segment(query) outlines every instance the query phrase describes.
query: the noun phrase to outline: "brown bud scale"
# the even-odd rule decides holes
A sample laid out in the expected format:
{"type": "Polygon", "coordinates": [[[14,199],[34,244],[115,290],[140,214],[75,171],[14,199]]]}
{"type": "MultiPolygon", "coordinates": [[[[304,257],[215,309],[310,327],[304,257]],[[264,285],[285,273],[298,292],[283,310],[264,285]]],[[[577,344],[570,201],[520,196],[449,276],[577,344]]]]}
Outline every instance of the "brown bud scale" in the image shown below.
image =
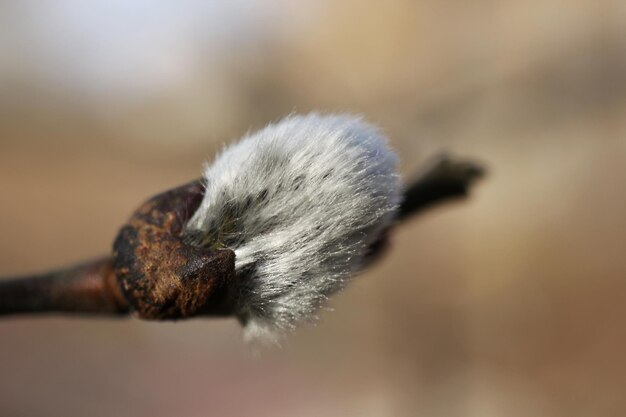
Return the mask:
{"type": "Polygon", "coordinates": [[[215,249],[192,246],[180,238],[188,218],[197,208],[203,196],[204,188],[199,180],[153,197],[141,206],[121,230],[114,244],[114,265],[119,284],[126,299],[137,316],[146,319],[180,319],[202,314],[230,313],[233,301],[229,299],[228,284],[234,280],[234,252],[228,249],[215,249]]]}

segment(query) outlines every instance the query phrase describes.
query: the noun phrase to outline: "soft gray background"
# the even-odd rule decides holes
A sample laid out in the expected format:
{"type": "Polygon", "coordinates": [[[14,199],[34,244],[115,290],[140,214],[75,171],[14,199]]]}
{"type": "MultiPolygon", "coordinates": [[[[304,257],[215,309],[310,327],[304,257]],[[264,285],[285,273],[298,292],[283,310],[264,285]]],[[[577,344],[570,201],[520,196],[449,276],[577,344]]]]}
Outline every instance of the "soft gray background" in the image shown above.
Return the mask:
{"type": "Polygon", "coordinates": [[[106,253],[117,229],[140,202],[154,193],[198,176],[203,162],[231,140],[295,110],[358,111],[383,127],[403,159],[403,172],[409,174],[426,156],[443,148],[486,160],[492,173],[470,201],[431,212],[397,230],[389,256],[337,297],[319,325],[302,329],[284,349],[253,356],[243,344],[235,320],[160,323],[54,318],[0,320],[0,416],[15,416],[460,416],[464,417],[619,416],[626,414],[625,386],[626,248],[626,3],[591,0],[474,1],[470,2],[397,0],[377,1],[56,1],[13,1],[0,3],[0,276],[34,272],[106,253]]]}

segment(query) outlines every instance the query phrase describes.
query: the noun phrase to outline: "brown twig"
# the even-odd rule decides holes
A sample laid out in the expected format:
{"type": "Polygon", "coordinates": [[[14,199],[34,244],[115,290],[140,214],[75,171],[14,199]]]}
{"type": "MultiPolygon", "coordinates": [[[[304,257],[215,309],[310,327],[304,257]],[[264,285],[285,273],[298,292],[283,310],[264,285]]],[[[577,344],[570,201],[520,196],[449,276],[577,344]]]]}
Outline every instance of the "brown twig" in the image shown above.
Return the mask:
{"type": "MultiPolygon", "coordinates": [[[[202,315],[232,315],[237,298],[234,268],[234,254],[231,250],[195,247],[181,238],[184,225],[197,208],[202,198],[204,189],[200,181],[194,181],[154,197],[138,208],[127,224],[122,227],[114,244],[112,256],[58,271],[29,277],[0,280],[0,315],[59,312],[77,314],[123,315],[131,312],[144,319],[179,319],[202,315]]],[[[466,196],[471,185],[483,175],[483,169],[477,163],[440,156],[427,165],[408,185],[398,216],[399,221],[441,202],[466,196]]],[[[383,252],[387,233],[383,233],[380,240],[372,245],[368,262],[378,259],[383,252]]]]}
{"type": "Polygon", "coordinates": [[[28,313],[40,313],[57,312],[95,314],[116,315],[127,314],[129,306],[122,294],[118,285],[111,257],[106,257],[65,269],[29,277],[0,280],[0,315],[28,313]]]}
{"type": "Polygon", "coordinates": [[[445,153],[434,158],[420,171],[414,177],[405,190],[404,199],[399,212],[398,220],[403,220],[432,206],[450,200],[466,197],[471,186],[484,175],[484,169],[480,164],[471,161],[454,159],[445,153]]]}

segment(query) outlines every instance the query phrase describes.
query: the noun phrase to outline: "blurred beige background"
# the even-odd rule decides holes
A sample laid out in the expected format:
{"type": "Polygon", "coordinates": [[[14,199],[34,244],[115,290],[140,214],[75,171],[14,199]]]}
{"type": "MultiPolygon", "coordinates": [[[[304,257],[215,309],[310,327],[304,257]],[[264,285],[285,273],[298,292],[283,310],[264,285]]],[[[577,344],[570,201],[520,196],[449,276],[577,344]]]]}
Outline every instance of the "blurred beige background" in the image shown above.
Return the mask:
{"type": "Polygon", "coordinates": [[[469,201],[433,210],[396,231],[389,255],[334,300],[318,326],[304,328],[282,349],[253,356],[242,342],[235,320],[159,323],[59,318],[0,319],[0,416],[463,416],[622,416],[626,414],[626,275],[626,3],[591,0],[477,1],[473,2],[393,0],[375,2],[357,1],[57,1],[13,1],[0,3],[0,276],[41,271],[107,252],[118,228],[138,204],[150,195],[198,176],[203,162],[232,139],[293,111],[322,110],[360,112],[386,130],[408,174],[431,154],[443,149],[485,160],[491,172],[469,201]]]}

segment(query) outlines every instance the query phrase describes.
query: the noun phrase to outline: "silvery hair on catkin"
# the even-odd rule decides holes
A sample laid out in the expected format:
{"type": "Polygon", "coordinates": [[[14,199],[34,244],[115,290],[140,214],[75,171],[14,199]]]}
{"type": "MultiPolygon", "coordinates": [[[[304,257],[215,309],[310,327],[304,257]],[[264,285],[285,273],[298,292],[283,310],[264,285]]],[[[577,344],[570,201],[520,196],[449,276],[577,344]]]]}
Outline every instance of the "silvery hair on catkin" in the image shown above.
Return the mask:
{"type": "Polygon", "coordinates": [[[397,170],[397,156],[387,147],[387,140],[375,127],[353,115],[323,115],[313,113],[306,115],[292,115],[242,139],[224,150],[214,162],[205,169],[206,192],[199,207],[187,224],[187,231],[200,236],[205,246],[230,248],[235,252],[237,280],[240,284],[236,313],[244,325],[246,339],[269,340],[294,328],[298,322],[313,320],[328,296],[342,288],[347,280],[357,272],[369,247],[392,222],[400,201],[400,182],[397,170]]]}

